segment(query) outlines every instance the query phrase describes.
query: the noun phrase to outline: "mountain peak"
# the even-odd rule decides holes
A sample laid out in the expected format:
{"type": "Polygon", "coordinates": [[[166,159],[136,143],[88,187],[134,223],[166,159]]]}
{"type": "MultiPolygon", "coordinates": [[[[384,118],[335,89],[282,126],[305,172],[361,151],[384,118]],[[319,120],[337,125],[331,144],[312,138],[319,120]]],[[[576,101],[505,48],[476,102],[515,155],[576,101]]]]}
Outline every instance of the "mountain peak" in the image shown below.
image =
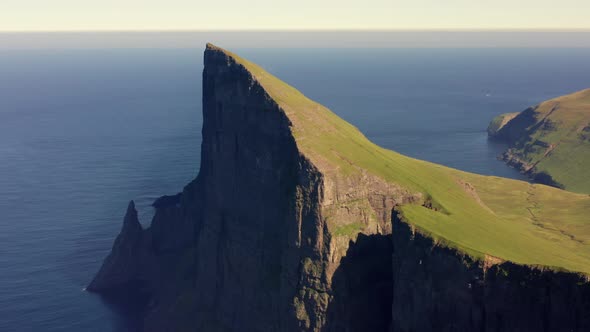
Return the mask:
{"type": "Polygon", "coordinates": [[[215,45],[212,43],[208,42],[206,45],[206,50],[211,50],[220,51],[225,53],[228,52],[224,49],[215,45]]]}

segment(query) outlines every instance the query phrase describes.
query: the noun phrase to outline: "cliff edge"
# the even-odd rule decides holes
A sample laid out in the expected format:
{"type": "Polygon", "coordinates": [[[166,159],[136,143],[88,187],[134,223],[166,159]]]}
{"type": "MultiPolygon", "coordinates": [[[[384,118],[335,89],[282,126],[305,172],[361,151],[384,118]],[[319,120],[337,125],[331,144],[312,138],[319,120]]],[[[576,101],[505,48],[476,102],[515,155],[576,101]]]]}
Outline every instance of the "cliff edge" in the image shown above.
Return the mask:
{"type": "Polygon", "coordinates": [[[353,126],[256,65],[224,49],[208,44],[205,52],[203,76],[203,136],[200,173],[180,194],[160,198],[154,205],[156,211],[150,227],[142,230],[132,204],[128,210],[123,229],[109,255],[88,290],[102,292],[125,285],[139,285],[150,294],[143,331],[415,331],[454,330],[465,325],[481,331],[516,331],[540,326],[534,322],[544,316],[544,327],[581,331],[590,326],[590,308],[586,275],[590,272],[590,226],[586,217],[590,211],[590,197],[518,181],[476,175],[413,159],[374,145],[353,126]],[[520,269],[509,287],[502,283],[485,288],[479,286],[504,273],[503,265],[520,269]],[[524,301],[507,306],[496,305],[516,294],[524,301]],[[571,311],[556,310],[552,304],[531,306],[538,301],[552,301],[571,311]],[[441,291],[441,285],[452,284],[448,292],[441,291]],[[430,302],[432,298],[440,299],[441,307],[430,302]],[[539,281],[557,273],[560,277],[539,281]]]}

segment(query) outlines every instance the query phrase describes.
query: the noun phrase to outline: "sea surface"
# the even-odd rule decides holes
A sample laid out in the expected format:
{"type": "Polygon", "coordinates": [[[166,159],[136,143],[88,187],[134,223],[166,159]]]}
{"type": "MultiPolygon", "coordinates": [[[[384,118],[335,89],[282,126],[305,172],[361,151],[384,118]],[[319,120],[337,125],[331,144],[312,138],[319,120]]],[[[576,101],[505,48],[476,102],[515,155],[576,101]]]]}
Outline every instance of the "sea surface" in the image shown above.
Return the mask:
{"type": "MultiPolygon", "coordinates": [[[[115,305],[83,290],[107,254],[119,230],[128,200],[135,199],[143,225],[149,224],[152,213],[150,205],[159,195],[176,193],[198,173],[201,136],[201,91],[202,49],[56,49],[50,50],[0,50],[0,331],[132,331],[137,315],[133,305],[115,305]]],[[[485,130],[490,120],[497,114],[518,111],[546,99],[590,87],[590,49],[239,49],[235,51],[261,65],[354,124],[372,140],[381,145],[408,155],[472,172],[522,179],[521,175],[495,158],[505,147],[488,142],[485,130]]]]}

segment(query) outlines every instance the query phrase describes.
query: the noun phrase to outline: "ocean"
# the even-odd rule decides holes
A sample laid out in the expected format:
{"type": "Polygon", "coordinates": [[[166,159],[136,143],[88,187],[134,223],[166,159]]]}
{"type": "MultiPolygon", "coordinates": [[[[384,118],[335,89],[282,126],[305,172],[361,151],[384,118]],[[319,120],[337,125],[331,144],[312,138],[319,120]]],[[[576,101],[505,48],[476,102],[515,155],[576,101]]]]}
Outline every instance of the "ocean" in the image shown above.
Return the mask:
{"type": "MultiPolygon", "coordinates": [[[[83,290],[107,254],[120,228],[128,200],[135,199],[142,223],[148,226],[152,213],[151,203],[160,195],[177,193],[198,173],[201,136],[201,91],[202,49],[119,49],[40,49],[0,51],[0,331],[133,331],[138,314],[132,305],[109,303],[83,290]]],[[[452,49],[448,48],[390,49],[234,49],[237,53],[259,64],[355,125],[374,142],[407,155],[476,173],[523,179],[522,175],[496,159],[505,147],[488,141],[485,129],[492,118],[501,113],[519,111],[546,99],[590,87],[590,49],[452,49]]]]}

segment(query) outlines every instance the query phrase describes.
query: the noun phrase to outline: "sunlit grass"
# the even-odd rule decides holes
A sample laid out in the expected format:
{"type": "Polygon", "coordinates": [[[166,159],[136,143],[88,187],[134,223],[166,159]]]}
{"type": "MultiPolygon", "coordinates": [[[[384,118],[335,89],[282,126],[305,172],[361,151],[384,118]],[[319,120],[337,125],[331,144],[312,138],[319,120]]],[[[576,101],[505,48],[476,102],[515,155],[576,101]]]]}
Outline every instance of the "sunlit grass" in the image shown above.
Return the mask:
{"type": "MultiPolygon", "coordinates": [[[[292,123],[291,129],[300,151],[322,171],[349,175],[364,170],[416,193],[422,193],[424,197],[431,197],[446,213],[438,212],[424,207],[419,204],[408,204],[400,208],[405,221],[416,226],[418,230],[435,238],[442,244],[454,247],[478,258],[488,255],[522,264],[541,265],[554,268],[590,273],[590,197],[553,188],[509,179],[477,175],[408,157],[373,144],[355,127],[343,120],[323,106],[309,99],[292,87],[265,71],[260,67],[230,52],[222,50],[247,69],[287,115],[292,123]]],[[[352,226],[338,230],[345,233],[358,231],[360,227],[352,226]]]]}

